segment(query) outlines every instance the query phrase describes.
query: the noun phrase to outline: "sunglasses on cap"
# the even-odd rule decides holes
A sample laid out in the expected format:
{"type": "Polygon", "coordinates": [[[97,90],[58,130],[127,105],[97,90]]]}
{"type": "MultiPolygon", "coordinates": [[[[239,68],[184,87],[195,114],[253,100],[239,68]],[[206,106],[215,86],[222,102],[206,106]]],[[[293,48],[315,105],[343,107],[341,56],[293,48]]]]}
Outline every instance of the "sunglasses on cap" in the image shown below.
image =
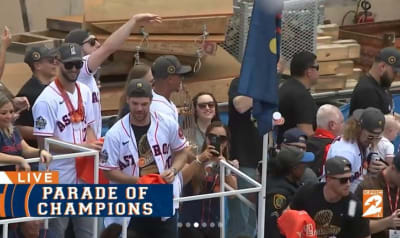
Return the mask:
{"type": "Polygon", "coordinates": [[[339,183],[342,184],[347,184],[349,182],[351,183],[352,182],[352,178],[350,177],[336,178],[338,177],[330,177],[337,180],[339,180],[339,183]]]}
{"type": "Polygon", "coordinates": [[[95,46],[97,39],[98,38],[90,38],[82,42],[82,45],[86,43],[89,43],[91,47],[92,46],[95,46]]]}
{"type": "Polygon", "coordinates": [[[205,109],[207,106],[211,109],[215,108],[215,103],[213,102],[209,102],[205,103],[201,103],[197,104],[200,109],[205,109]]]}
{"type": "Polygon", "coordinates": [[[315,70],[319,71],[319,65],[317,64],[318,65],[313,65],[308,68],[310,68],[317,69],[315,70]]]}
{"type": "Polygon", "coordinates": [[[210,134],[207,134],[207,138],[210,140],[212,140],[212,138],[218,138],[221,143],[223,143],[227,141],[228,141],[228,137],[224,135],[217,135],[212,133],[208,133],[210,134]]]}
{"type": "Polygon", "coordinates": [[[69,62],[63,63],[65,68],[65,69],[70,70],[74,67],[79,70],[80,69],[83,67],[83,61],[72,61],[74,62],[69,62]]]}

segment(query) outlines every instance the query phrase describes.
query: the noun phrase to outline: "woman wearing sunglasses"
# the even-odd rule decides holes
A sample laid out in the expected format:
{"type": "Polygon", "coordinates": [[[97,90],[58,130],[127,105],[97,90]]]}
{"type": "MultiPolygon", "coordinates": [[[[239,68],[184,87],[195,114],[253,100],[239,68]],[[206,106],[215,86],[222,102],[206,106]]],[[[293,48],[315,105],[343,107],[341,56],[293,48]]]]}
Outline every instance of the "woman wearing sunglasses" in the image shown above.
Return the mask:
{"type": "Polygon", "coordinates": [[[193,140],[195,146],[197,146],[197,154],[202,152],[201,148],[204,143],[205,139],[205,133],[208,126],[214,121],[220,121],[219,116],[217,104],[215,97],[210,93],[205,92],[201,92],[194,96],[192,100],[194,109],[195,131],[193,140]]]}
{"type": "MultiPolygon", "coordinates": [[[[219,121],[213,121],[207,128],[205,132],[205,142],[202,147],[202,153],[197,156],[192,162],[184,167],[182,174],[184,183],[183,196],[188,196],[218,192],[220,191],[219,176],[219,160],[229,160],[229,130],[219,121]]],[[[181,203],[180,218],[180,237],[205,237],[203,238],[219,237],[220,213],[219,198],[206,199],[181,203]]],[[[236,177],[227,170],[225,178],[226,183],[233,188],[237,190],[237,182],[236,177]]]]}

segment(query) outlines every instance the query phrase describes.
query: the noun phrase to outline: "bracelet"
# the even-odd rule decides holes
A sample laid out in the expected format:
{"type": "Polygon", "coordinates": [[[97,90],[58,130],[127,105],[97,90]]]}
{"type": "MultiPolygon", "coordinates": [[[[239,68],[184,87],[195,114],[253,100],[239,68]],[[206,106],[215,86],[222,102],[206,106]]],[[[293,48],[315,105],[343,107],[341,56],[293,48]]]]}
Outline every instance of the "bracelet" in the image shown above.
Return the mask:
{"type": "Polygon", "coordinates": [[[177,169],[173,167],[171,168],[173,171],[174,176],[176,176],[177,172],[177,169]]]}
{"type": "Polygon", "coordinates": [[[195,161],[195,162],[200,165],[202,165],[202,162],[198,159],[197,155],[195,161]]]}

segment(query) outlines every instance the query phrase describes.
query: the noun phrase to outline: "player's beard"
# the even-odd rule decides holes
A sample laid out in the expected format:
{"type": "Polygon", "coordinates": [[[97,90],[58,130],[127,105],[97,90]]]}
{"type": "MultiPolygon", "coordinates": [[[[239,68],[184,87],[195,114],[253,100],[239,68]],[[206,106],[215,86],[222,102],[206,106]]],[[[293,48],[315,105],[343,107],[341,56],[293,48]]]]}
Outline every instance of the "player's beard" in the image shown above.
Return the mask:
{"type": "Polygon", "coordinates": [[[76,76],[72,76],[76,73],[71,72],[70,74],[67,70],[61,69],[61,73],[63,77],[63,78],[72,83],[76,82],[79,75],[79,71],[80,73],[79,69],[76,74],[76,76]]]}
{"type": "Polygon", "coordinates": [[[390,88],[391,85],[393,81],[393,78],[390,78],[388,74],[388,72],[384,72],[382,76],[380,78],[380,83],[383,88],[390,88]]]}
{"type": "Polygon", "coordinates": [[[140,123],[141,125],[144,121],[145,122],[149,115],[149,114],[148,110],[147,112],[144,111],[139,113],[135,112],[131,113],[133,121],[136,122],[140,123]]]}

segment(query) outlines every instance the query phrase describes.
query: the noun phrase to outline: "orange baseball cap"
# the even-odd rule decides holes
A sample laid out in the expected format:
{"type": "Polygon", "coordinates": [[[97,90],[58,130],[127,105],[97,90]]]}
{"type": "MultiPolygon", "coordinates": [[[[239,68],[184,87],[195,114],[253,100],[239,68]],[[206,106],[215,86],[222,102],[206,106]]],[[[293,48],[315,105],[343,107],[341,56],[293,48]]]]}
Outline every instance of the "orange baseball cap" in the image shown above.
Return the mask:
{"type": "Polygon", "coordinates": [[[278,227],[282,235],[283,235],[287,238],[317,238],[316,225],[313,219],[309,215],[306,211],[287,210],[277,219],[278,227]]]}

